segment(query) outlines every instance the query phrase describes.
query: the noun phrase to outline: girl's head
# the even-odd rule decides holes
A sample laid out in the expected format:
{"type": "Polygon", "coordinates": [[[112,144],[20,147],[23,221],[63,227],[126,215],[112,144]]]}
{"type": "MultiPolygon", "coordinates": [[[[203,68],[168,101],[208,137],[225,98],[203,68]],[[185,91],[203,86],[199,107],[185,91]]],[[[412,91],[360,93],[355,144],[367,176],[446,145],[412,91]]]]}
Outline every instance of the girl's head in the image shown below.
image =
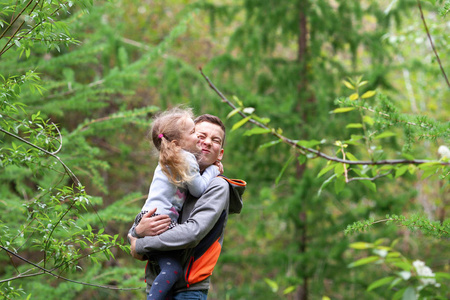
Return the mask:
{"type": "Polygon", "coordinates": [[[197,155],[201,150],[199,143],[199,140],[195,131],[195,125],[193,119],[193,114],[191,108],[184,108],[176,107],[162,113],[155,118],[153,122],[151,134],[153,143],[158,150],[161,151],[162,147],[160,147],[166,143],[172,143],[180,148],[197,155]]]}
{"type": "Polygon", "coordinates": [[[193,119],[192,109],[186,108],[175,107],[160,114],[155,118],[152,125],[151,134],[152,140],[154,145],[159,152],[159,159],[160,165],[163,171],[174,184],[179,184],[190,179],[187,176],[188,168],[187,164],[181,152],[182,149],[192,153],[197,156],[201,153],[201,147],[195,129],[195,125],[193,119]]]}

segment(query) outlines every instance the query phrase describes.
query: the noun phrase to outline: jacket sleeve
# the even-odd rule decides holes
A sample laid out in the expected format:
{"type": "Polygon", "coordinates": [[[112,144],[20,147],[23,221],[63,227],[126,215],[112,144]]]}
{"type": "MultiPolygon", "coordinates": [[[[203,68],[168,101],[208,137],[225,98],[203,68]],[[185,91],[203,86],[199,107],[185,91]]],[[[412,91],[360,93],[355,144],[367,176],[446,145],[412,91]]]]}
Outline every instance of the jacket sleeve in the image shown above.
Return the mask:
{"type": "Polygon", "coordinates": [[[196,159],[194,155],[188,152],[187,157],[188,162],[189,160],[190,170],[190,174],[193,178],[187,183],[187,187],[191,195],[197,198],[201,196],[206,190],[209,185],[214,178],[220,174],[219,170],[217,166],[213,165],[207,167],[201,175],[200,172],[199,166],[196,159]]]}
{"type": "Polygon", "coordinates": [[[185,222],[157,236],[147,236],[136,241],[136,252],[140,254],[148,254],[152,251],[166,251],[190,248],[195,247],[207,234],[213,227],[219,218],[223,210],[227,208],[230,192],[228,182],[218,177],[213,179],[210,185],[202,196],[197,200],[189,217],[185,222]]]}

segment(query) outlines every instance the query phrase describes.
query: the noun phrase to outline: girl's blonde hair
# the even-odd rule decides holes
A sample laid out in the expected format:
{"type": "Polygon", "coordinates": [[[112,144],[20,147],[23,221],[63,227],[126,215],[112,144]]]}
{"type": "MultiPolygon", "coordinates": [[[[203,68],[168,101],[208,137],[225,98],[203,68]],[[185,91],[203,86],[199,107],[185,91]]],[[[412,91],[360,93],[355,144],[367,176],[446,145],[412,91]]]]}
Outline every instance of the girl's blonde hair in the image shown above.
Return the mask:
{"type": "Polygon", "coordinates": [[[154,145],[159,152],[159,163],[163,173],[164,173],[173,184],[180,186],[185,182],[190,180],[192,178],[188,175],[189,169],[189,165],[181,151],[183,151],[179,144],[183,134],[186,129],[186,120],[194,116],[191,108],[175,107],[158,115],[154,118],[151,130],[151,137],[154,145]]]}

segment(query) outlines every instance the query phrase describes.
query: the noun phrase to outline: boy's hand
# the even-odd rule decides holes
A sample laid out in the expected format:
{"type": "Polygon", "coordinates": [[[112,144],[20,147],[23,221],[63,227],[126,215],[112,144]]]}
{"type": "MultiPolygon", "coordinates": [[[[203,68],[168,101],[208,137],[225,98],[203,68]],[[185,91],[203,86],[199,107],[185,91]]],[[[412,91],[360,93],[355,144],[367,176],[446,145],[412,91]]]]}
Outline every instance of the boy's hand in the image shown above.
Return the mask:
{"type": "Polygon", "coordinates": [[[144,259],[143,255],[138,254],[135,250],[135,246],[137,238],[134,237],[130,234],[128,234],[128,238],[130,243],[130,252],[132,256],[133,257],[139,260],[143,261],[144,259]]]}

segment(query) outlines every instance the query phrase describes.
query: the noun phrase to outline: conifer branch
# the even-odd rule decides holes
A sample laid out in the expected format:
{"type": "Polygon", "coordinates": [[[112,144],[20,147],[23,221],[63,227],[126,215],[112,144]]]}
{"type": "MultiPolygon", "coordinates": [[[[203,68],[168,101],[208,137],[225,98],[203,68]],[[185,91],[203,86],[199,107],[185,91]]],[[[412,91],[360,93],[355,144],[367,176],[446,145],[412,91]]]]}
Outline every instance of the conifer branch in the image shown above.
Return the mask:
{"type": "Polygon", "coordinates": [[[440,67],[442,73],[449,88],[450,88],[450,83],[448,78],[442,65],[441,61],[434,44],[430,33],[424,17],[423,11],[421,5],[420,0],[417,0],[417,2],[420,12],[422,21],[424,25],[428,39],[429,39],[430,43],[436,57],[438,63],[440,67]]]}
{"type": "Polygon", "coordinates": [[[38,265],[15,253],[4,247],[0,245],[0,248],[5,251],[9,254],[12,255],[28,264],[33,266],[42,271],[43,272],[33,274],[29,274],[24,276],[19,275],[9,279],[1,280],[0,283],[7,282],[12,280],[19,279],[25,277],[35,276],[47,274],[59,279],[73,283],[89,286],[107,289],[116,290],[138,290],[142,288],[120,288],[112,286],[94,284],[70,279],[54,273],[52,270],[49,270],[38,265]]]}
{"type": "MultiPolygon", "coordinates": [[[[345,164],[354,165],[388,165],[409,164],[418,165],[426,163],[434,163],[447,166],[450,165],[450,162],[432,160],[414,159],[393,159],[389,160],[369,161],[360,161],[362,160],[355,161],[343,159],[325,154],[319,150],[314,149],[302,146],[296,141],[288,138],[277,132],[273,129],[256,120],[249,115],[246,115],[243,111],[238,110],[238,114],[243,118],[247,118],[249,122],[261,128],[268,130],[270,134],[278,138],[282,142],[286,144],[290,145],[297,149],[310,153],[327,160],[345,164]]],[[[203,72],[201,67],[199,67],[200,72],[205,79],[209,85],[219,96],[222,100],[222,102],[230,106],[233,110],[237,110],[237,107],[223,95],[211,81],[203,72]]]]}

